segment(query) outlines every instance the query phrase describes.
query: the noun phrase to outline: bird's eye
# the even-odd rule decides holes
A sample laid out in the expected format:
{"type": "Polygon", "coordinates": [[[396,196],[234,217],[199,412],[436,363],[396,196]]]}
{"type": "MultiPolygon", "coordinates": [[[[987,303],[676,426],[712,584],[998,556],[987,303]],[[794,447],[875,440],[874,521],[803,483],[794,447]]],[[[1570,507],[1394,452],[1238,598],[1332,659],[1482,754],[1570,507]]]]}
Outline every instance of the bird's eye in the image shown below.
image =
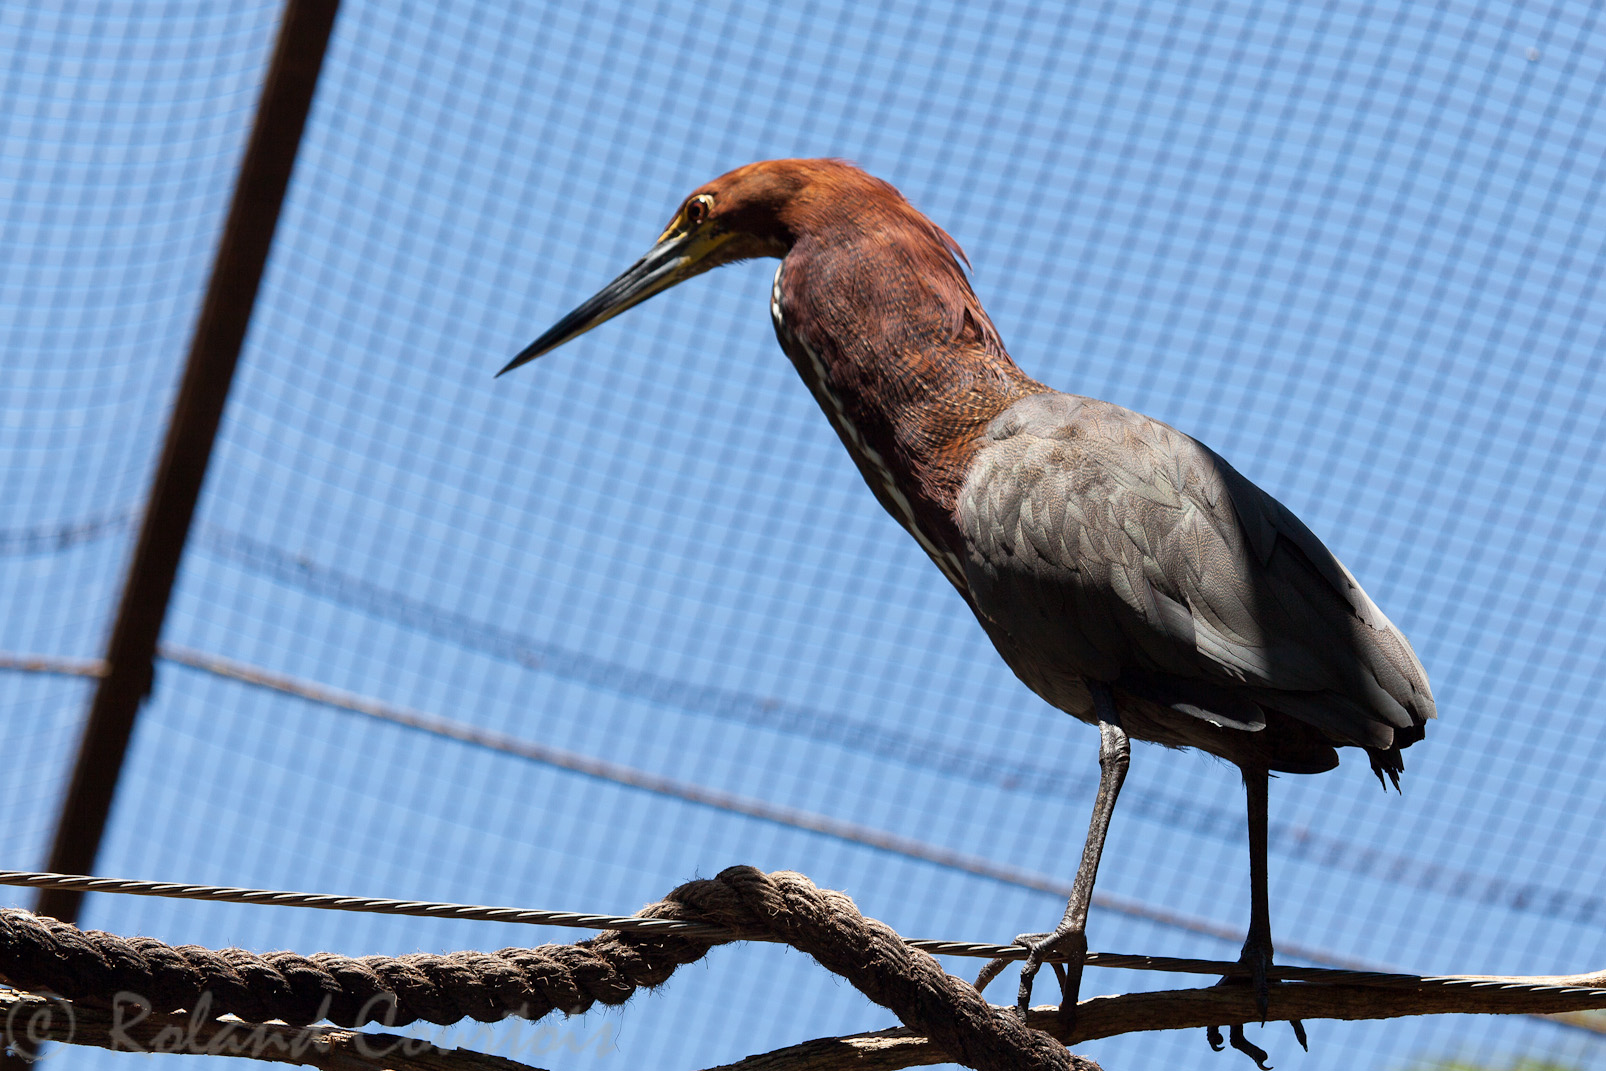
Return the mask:
{"type": "Polygon", "coordinates": [[[698,226],[706,220],[711,212],[712,198],[706,194],[697,196],[688,202],[684,211],[685,222],[690,226],[698,226]]]}

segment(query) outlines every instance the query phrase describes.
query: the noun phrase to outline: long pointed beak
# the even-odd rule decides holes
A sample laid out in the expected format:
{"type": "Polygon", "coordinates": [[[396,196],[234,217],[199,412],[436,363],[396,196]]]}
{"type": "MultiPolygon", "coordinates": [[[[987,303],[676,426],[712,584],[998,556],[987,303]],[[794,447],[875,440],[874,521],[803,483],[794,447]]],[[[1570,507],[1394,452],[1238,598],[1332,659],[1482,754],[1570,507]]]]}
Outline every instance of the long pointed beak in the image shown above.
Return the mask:
{"type": "Polygon", "coordinates": [[[500,376],[539,357],[700,271],[694,264],[699,258],[693,252],[694,241],[689,233],[663,238],[644,256],[599,292],[567,315],[522,351],[496,374],[500,376]]]}

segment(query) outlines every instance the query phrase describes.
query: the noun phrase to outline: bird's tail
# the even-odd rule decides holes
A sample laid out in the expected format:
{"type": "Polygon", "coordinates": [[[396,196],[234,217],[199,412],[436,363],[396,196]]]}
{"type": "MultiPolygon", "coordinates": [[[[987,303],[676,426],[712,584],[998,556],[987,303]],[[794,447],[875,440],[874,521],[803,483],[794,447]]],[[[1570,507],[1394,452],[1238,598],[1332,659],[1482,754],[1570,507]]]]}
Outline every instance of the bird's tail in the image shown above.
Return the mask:
{"type": "Polygon", "coordinates": [[[1385,791],[1392,785],[1396,792],[1400,792],[1400,777],[1404,769],[1403,755],[1398,747],[1385,750],[1367,747],[1366,749],[1372,769],[1385,791]]]}

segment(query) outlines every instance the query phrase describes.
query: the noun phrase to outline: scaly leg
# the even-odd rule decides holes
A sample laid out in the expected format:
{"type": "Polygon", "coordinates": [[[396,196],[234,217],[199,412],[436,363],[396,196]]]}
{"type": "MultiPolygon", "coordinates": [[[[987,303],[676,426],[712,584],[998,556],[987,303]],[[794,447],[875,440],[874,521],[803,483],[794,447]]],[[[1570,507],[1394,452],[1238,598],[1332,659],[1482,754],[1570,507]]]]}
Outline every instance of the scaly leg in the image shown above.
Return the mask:
{"type": "Polygon", "coordinates": [[[1024,1020],[1029,1007],[1033,981],[1046,956],[1057,954],[1068,957],[1063,972],[1055,965],[1061,988],[1060,1021],[1066,1031],[1074,1025],[1079,988],[1087,945],[1085,931],[1094,883],[1115,804],[1129,765],[1130,745],[1115,708],[1114,697],[1106,683],[1089,681],[1101,736],[1100,751],[1101,777],[1081,861],[1063,919],[1052,934],[1024,934],[1014,940],[1030,950],[1022,969],[1016,1010],[1024,1020]]]}
{"type": "Polygon", "coordinates": [[[1265,769],[1243,771],[1247,800],[1248,833],[1250,856],[1251,914],[1246,940],[1239,961],[1249,968],[1258,1010],[1264,1021],[1269,1005],[1269,981],[1267,977],[1274,953],[1270,927],[1267,853],[1268,842],[1269,774],[1265,769]]]}

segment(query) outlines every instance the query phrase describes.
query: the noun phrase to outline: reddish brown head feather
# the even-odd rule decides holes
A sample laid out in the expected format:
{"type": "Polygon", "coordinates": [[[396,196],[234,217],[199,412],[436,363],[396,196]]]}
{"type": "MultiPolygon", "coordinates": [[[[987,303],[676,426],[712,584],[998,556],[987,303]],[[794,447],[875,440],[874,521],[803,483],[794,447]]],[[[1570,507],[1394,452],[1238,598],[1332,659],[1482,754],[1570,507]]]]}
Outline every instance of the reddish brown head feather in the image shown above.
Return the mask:
{"type": "Polygon", "coordinates": [[[895,187],[845,161],[833,159],[783,159],[745,165],[705,184],[686,198],[713,197],[712,224],[745,239],[732,243],[734,256],[721,256],[720,261],[763,255],[783,256],[798,243],[812,239],[845,251],[854,246],[862,252],[879,245],[884,253],[908,257],[933,287],[934,297],[948,309],[953,335],[962,331],[967,309],[980,330],[992,331],[963,271],[970,263],[962,248],[948,233],[914,208],[895,187]]]}

